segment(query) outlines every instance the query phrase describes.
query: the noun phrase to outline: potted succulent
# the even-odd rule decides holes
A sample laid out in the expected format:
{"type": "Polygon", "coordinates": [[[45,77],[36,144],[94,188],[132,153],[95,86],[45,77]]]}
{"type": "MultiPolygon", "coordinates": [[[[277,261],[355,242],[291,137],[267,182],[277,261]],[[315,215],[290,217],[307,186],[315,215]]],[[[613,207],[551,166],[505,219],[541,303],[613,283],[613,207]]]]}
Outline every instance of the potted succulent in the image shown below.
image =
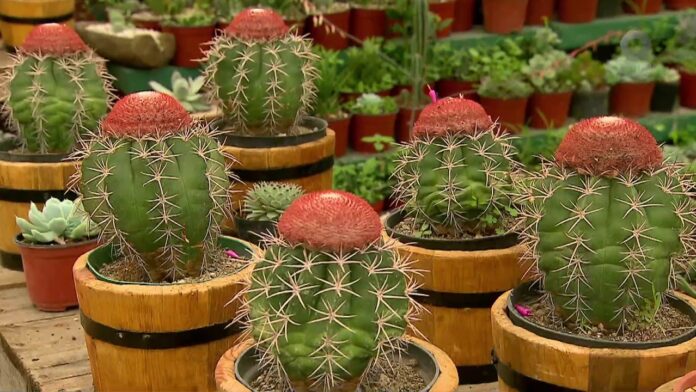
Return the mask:
{"type": "Polygon", "coordinates": [[[543,26],[553,18],[556,2],[556,0],[528,0],[525,24],[528,25],[534,25],[543,26]]]}
{"type": "MultiPolygon", "coordinates": [[[[366,159],[361,157],[353,159],[348,162],[343,162],[336,166],[334,173],[334,189],[352,193],[366,200],[378,214],[385,208],[385,200],[389,195],[389,178],[392,172],[388,172],[387,162],[388,156],[384,154],[375,156],[370,156],[366,159]]],[[[369,140],[374,138],[365,138],[369,140]]]]}
{"type": "Polygon", "coordinates": [[[481,104],[489,115],[501,122],[503,126],[509,130],[518,131],[525,122],[527,103],[534,90],[523,72],[524,62],[520,59],[500,51],[495,51],[491,57],[494,62],[482,73],[483,77],[477,90],[481,104]]]}
{"type": "Polygon", "coordinates": [[[394,68],[393,64],[384,61],[384,55],[381,48],[383,39],[369,39],[364,41],[362,47],[352,47],[345,51],[345,82],[342,87],[343,97],[344,101],[351,101],[357,99],[361,94],[370,93],[374,93],[383,96],[388,96],[396,85],[396,80],[394,77],[394,68]]]}
{"type": "Polygon", "coordinates": [[[598,3],[605,0],[589,0],[585,1],[567,0],[558,0],[558,16],[560,21],[566,23],[587,23],[592,21],[596,18],[598,9],[598,3]]]}
{"type": "Polygon", "coordinates": [[[573,94],[571,106],[571,118],[580,119],[602,116],[609,114],[609,88],[606,82],[604,65],[600,62],[592,58],[592,54],[588,51],[584,51],[577,56],[573,62],[571,68],[571,77],[576,88],[573,94]]]}
{"type": "Polygon", "coordinates": [[[680,17],[673,37],[667,41],[665,51],[662,56],[661,60],[666,64],[672,64],[679,70],[681,78],[680,89],[680,104],[685,107],[692,108],[696,108],[696,28],[696,15],[692,12],[688,12],[680,17]]]}
{"type": "Polygon", "coordinates": [[[672,112],[677,105],[679,94],[679,89],[680,75],[678,71],[672,68],[668,68],[661,64],[658,64],[655,68],[655,87],[651,103],[651,110],[657,112],[672,112]]]}
{"type": "Polygon", "coordinates": [[[350,20],[351,15],[350,4],[333,0],[314,0],[313,4],[316,8],[309,17],[309,33],[315,44],[334,50],[341,50],[347,48],[349,43],[348,33],[350,29],[350,20]]]}
{"type": "Polygon", "coordinates": [[[613,114],[619,114],[631,117],[642,117],[650,111],[650,105],[655,85],[655,67],[650,61],[634,57],[630,57],[625,55],[619,55],[605,64],[606,76],[606,80],[611,87],[610,102],[610,109],[613,114]]]}
{"type": "Polygon", "coordinates": [[[245,195],[243,209],[241,215],[235,216],[235,226],[239,238],[255,244],[259,245],[265,237],[276,234],[276,226],[279,218],[292,202],[303,194],[302,188],[299,185],[270,182],[255,183],[249,192],[245,195]]]}
{"type": "Polygon", "coordinates": [[[349,109],[352,114],[350,137],[350,143],[352,148],[359,152],[377,152],[371,143],[367,143],[363,141],[364,138],[372,135],[377,134],[394,138],[395,134],[395,127],[398,110],[398,107],[395,99],[391,97],[381,97],[375,94],[363,94],[354,102],[349,104],[349,109]]]}
{"type": "Polygon", "coordinates": [[[350,2],[351,6],[351,11],[350,34],[356,38],[360,42],[364,41],[370,38],[381,37],[386,36],[388,31],[387,10],[392,4],[392,0],[354,0],[350,2]]]}
{"type": "Polygon", "coordinates": [[[428,71],[434,74],[432,79],[437,80],[436,91],[440,97],[461,96],[468,99],[477,100],[476,85],[479,81],[481,77],[480,71],[481,65],[477,62],[481,53],[477,48],[459,49],[455,49],[452,44],[446,41],[438,41],[433,46],[433,52],[428,67],[428,71]]]}
{"type": "Polygon", "coordinates": [[[488,32],[499,34],[506,34],[519,31],[524,27],[526,17],[526,13],[529,0],[482,0],[484,23],[484,29],[488,32]]]}
{"type": "Polygon", "coordinates": [[[314,109],[314,115],[327,121],[328,127],[334,131],[336,136],[335,149],[335,156],[340,157],[346,154],[348,148],[351,117],[350,113],[344,110],[344,106],[341,102],[340,88],[345,82],[344,61],[341,57],[339,52],[315,46],[313,49],[319,57],[317,64],[318,76],[316,81],[317,93],[316,103],[314,109]]]}
{"type": "Polygon", "coordinates": [[[149,81],[150,87],[155,91],[169,95],[173,97],[191,114],[198,114],[200,119],[211,120],[215,118],[216,113],[208,102],[206,97],[201,91],[205,83],[205,79],[202,75],[195,78],[187,78],[182,76],[179,71],[172,72],[171,83],[171,90],[156,81],[149,81]]]}
{"type": "Polygon", "coordinates": [[[655,14],[660,12],[662,8],[663,0],[625,0],[624,5],[624,10],[629,13],[638,14],[655,14]]]}
{"type": "Polygon", "coordinates": [[[77,143],[79,138],[96,127],[99,121],[107,112],[114,97],[109,76],[106,70],[105,61],[94,53],[69,26],[56,24],[44,24],[34,28],[17,52],[0,80],[3,104],[2,109],[3,115],[8,121],[8,129],[18,132],[19,146],[7,142],[0,154],[0,188],[17,191],[12,197],[0,197],[0,260],[6,268],[21,269],[21,259],[14,240],[19,232],[15,224],[15,217],[26,218],[32,201],[40,207],[51,197],[64,198],[69,178],[74,171],[72,162],[63,162],[77,143]]]}
{"type": "Polygon", "coordinates": [[[213,38],[215,34],[216,22],[216,18],[213,12],[209,9],[196,5],[196,6],[183,9],[171,9],[169,15],[164,19],[162,31],[174,35],[176,42],[176,51],[173,63],[178,66],[189,68],[196,68],[200,66],[200,61],[209,47],[209,43],[213,38]]]}
{"type": "Polygon", "coordinates": [[[219,362],[215,373],[218,390],[226,392],[285,390],[355,391],[360,384],[373,390],[392,388],[411,391],[455,392],[458,386],[456,370],[450,360],[441,350],[405,335],[421,308],[409,297],[415,288],[409,263],[398,254],[390,243],[381,238],[382,227],[379,216],[366,201],[354,195],[339,191],[321,191],[300,196],[280,217],[277,237],[268,239],[265,254],[254,261],[254,270],[246,285],[243,312],[237,317],[246,320],[245,340],[229,350],[219,362]],[[422,377],[398,377],[394,369],[402,369],[399,374],[420,373],[422,377]]]}
{"type": "Polygon", "coordinates": [[[501,389],[530,390],[522,385],[541,385],[552,390],[652,391],[664,383],[693,369],[695,365],[687,360],[696,345],[696,308],[682,296],[670,292],[683,263],[693,260],[694,211],[690,197],[691,182],[678,167],[663,160],[660,148],[649,131],[634,120],[616,117],[599,117],[582,121],[570,127],[552,161],[545,162],[541,170],[517,182],[520,210],[518,228],[527,248],[529,261],[534,264],[533,273],[539,276],[538,283],[523,285],[500,297],[493,306],[492,324],[501,389]]]}
{"type": "Polygon", "coordinates": [[[302,1],[292,0],[241,0],[244,7],[255,7],[272,9],[283,17],[285,24],[289,26],[292,32],[298,35],[303,35],[305,31],[306,12],[305,5],[302,1]]]}
{"type": "Polygon", "coordinates": [[[437,31],[437,38],[446,38],[452,33],[452,23],[454,19],[455,9],[456,4],[455,0],[429,0],[428,7],[429,12],[437,16],[439,23],[437,31]]]}
{"type": "Polygon", "coordinates": [[[79,202],[74,204],[71,200],[59,200],[51,197],[46,203],[43,210],[39,210],[35,204],[31,203],[28,219],[17,217],[16,222],[21,231],[15,240],[20,250],[27,287],[31,301],[37,309],[44,311],[63,311],[78,304],[72,276],[72,267],[79,256],[95,248],[97,244],[98,227],[86,216],[79,202]]]}
{"type": "Polygon", "coordinates": [[[81,257],[72,267],[95,387],[100,390],[213,390],[212,374],[215,360],[234,339],[239,328],[233,325],[235,303],[229,303],[232,312],[223,311],[223,305],[239,291],[237,285],[250,270],[243,270],[239,259],[250,258],[257,248],[243,241],[221,235],[222,221],[231,214],[229,194],[230,182],[237,179],[226,167],[222,149],[205,124],[195,122],[186,111],[173,97],[158,92],[142,92],[123,97],[102,122],[100,128],[76,155],[84,159],[75,178],[76,191],[80,193],[85,211],[101,229],[100,236],[105,245],[81,257]],[[167,368],[156,365],[161,358],[167,358],[167,368]],[[126,375],[138,373],[137,379],[126,375]]]}

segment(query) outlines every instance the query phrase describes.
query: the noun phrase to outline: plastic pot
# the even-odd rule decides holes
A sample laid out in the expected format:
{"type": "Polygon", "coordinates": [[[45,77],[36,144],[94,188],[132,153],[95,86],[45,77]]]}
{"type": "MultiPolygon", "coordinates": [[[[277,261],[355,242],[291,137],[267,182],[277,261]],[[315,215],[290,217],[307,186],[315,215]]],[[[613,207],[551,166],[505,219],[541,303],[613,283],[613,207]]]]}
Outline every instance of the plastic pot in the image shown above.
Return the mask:
{"type": "Polygon", "coordinates": [[[368,38],[373,37],[384,37],[387,32],[387,19],[386,10],[382,9],[368,8],[352,8],[350,22],[350,33],[359,40],[363,41],[368,38]]]}
{"type": "Polygon", "coordinates": [[[349,44],[349,40],[347,36],[342,36],[339,30],[347,34],[350,29],[350,19],[351,13],[350,9],[346,9],[345,11],[323,15],[324,20],[321,25],[316,25],[314,17],[308,18],[309,32],[315,43],[329,49],[336,50],[341,50],[347,48],[349,44]]]}
{"type": "Polygon", "coordinates": [[[598,0],[558,0],[558,16],[560,21],[566,23],[587,23],[592,21],[597,17],[598,4],[598,0]]]}
{"type": "Polygon", "coordinates": [[[497,120],[509,131],[515,133],[520,131],[525,122],[526,108],[527,108],[528,98],[505,99],[501,99],[485,97],[481,97],[480,103],[493,120],[497,120]]]}
{"type": "Polygon", "coordinates": [[[73,280],[72,268],[78,258],[97,247],[97,239],[82,241],[74,244],[56,245],[33,244],[24,242],[20,233],[15,240],[20,251],[30,299],[37,309],[49,312],[60,312],[78,305],[78,301],[73,280]]]}
{"type": "Polygon", "coordinates": [[[411,120],[413,119],[414,124],[423,108],[419,108],[415,110],[415,117],[414,114],[414,109],[405,107],[401,107],[397,116],[395,138],[397,142],[409,142],[411,139],[411,133],[412,125],[411,120]]]}
{"type": "Polygon", "coordinates": [[[680,90],[680,102],[681,106],[689,108],[696,108],[696,73],[690,73],[682,70],[680,73],[681,77],[680,90]]]}
{"type": "Polygon", "coordinates": [[[443,98],[446,97],[457,96],[461,95],[467,99],[478,101],[479,97],[477,93],[474,85],[478,81],[462,81],[454,79],[445,79],[437,82],[436,89],[438,96],[443,98]]]}
{"type": "Polygon", "coordinates": [[[176,53],[173,61],[175,65],[188,68],[198,68],[201,64],[197,60],[202,59],[206,51],[210,48],[210,43],[215,35],[215,26],[195,27],[163,26],[162,31],[174,35],[176,40],[176,53]]]}
{"type": "Polygon", "coordinates": [[[690,8],[696,8],[696,0],[664,0],[665,4],[669,9],[674,10],[682,10],[690,8]]]}
{"type": "Polygon", "coordinates": [[[611,17],[619,15],[623,13],[623,7],[622,9],[623,0],[599,0],[597,12],[597,16],[600,18],[611,17]]]}
{"type": "Polygon", "coordinates": [[[520,31],[524,26],[526,15],[528,0],[483,0],[484,29],[490,33],[505,34],[520,31]]]}
{"type": "Polygon", "coordinates": [[[354,114],[351,120],[350,144],[353,149],[359,152],[372,153],[377,152],[372,143],[362,141],[363,138],[377,134],[394,138],[395,136],[395,126],[397,113],[392,114],[376,115],[368,115],[354,114]]]}
{"type": "Polygon", "coordinates": [[[571,117],[577,120],[608,115],[609,113],[609,88],[603,88],[605,89],[587,92],[578,91],[573,94],[571,105],[571,117]]]}
{"type": "Polygon", "coordinates": [[[341,118],[327,119],[329,129],[331,129],[335,132],[336,136],[335,149],[335,157],[340,157],[346,154],[348,146],[350,125],[351,117],[347,115],[341,118]]]}
{"type": "Polygon", "coordinates": [[[656,83],[651,102],[651,110],[655,112],[672,112],[676,107],[679,94],[679,83],[656,83]]]}
{"type": "Polygon", "coordinates": [[[454,19],[452,25],[452,30],[456,32],[461,32],[470,30],[473,27],[474,21],[476,1],[474,0],[455,0],[455,4],[454,19]]]}
{"type": "Polygon", "coordinates": [[[627,0],[624,4],[624,10],[629,13],[636,14],[655,14],[661,11],[663,0],[627,0]]]}
{"type": "Polygon", "coordinates": [[[526,16],[526,25],[544,25],[546,19],[551,20],[554,14],[555,0],[529,0],[526,16]]]}
{"type": "Polygon", "coordinates": [[[530,127],[540,129],[549,129],[561,127],[567,120],[572,97],[572,91],[567,92],[555,93],[548,94],[536,93],[530,99],[529,109],[530,127]]]}
{"type": "MultiPolygon", "coordinates": [[[[448,20],[453,21],[455,14],[455,0],[430,0],[428,7],[429,11],[439,16],[440,20],[444,21],[448,20]]],[[[437,38],[443,38],[448,37],[452,31],[452,22],[448,26],[437,31],[437,38]]]]}
{"type": "Polygon", "coordinates": [[[621,115],[628,117],[641,117],[647,114],[650,110],[650,106],[655,85],[652,81],[649,83],[623,83],[615,85],[611,88],[610,103],[611,113],[621,115]]]}

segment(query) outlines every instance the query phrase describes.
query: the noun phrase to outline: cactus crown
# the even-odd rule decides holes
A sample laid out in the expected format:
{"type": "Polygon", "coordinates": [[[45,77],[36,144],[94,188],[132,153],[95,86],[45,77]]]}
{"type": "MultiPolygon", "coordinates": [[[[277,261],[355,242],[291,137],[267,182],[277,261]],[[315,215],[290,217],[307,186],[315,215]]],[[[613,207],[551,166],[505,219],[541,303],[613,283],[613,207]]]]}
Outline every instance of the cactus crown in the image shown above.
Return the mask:
{"type": "Polygon", "coordinates": [[[246,214],[246,219],[250,220],[265,221],[277,221],[282,214],[292,203],[292,202],[303,194],[303,188],[297,185],[286,183],[266,182],[262,182],[257,184],[245,195],[244,204],[244,210],[246,214]]]}
{"type": "Polygon", "coordinates": [[[19,50],[28,54],[52,56],[63,56],[78,53],[87,53],[90,49],[73,29],[63,24],[50,23],[39,25],[30,31],[19,50]]]}
{"type": "Polygon", "coordinates": [[[437,101],[425,107],[414,126],[414,137],[432,137],[463,133],[473,135],[479,132],[487,131],[493,126],[493,122],[482,106],[474,101],[457,98],[446,98],[437,101]]]}
{"type": "Polygon", "coordinates": [[[51,197],[45,204],[41,212],[32,201],[28,216],[29,220],[17,217],[16,222],[22,233],[23,241],[48,244],[52,243],[64,244],[69,240],[77,241],[96,236],[99,232],[98,226],[88,218],[83,209],[80,202],[74,202],[70,200],[59,200],[51,197]]]}
{"type": "Polygon", "coordinates": [[[277,39],[282,37],[289,33],[289,29],[282,17],[271,9],[259,8],[248,8],[239,13],[235,17],[224,31],[229,36],[244,40],[253,41],[263,41],[277,39]]]}
{"type": "Polygon", "coordinates": [[[102,134],[116,137],[123,136],[143,137],[148,136],[162,136],[179,133],[191,126],[193,120],[187,111],[175,98],[163,93],[153,92],[143,92],[136,94],[131,94],[118,101],[111,112],[106,116],[101,125],[102,134]]]}

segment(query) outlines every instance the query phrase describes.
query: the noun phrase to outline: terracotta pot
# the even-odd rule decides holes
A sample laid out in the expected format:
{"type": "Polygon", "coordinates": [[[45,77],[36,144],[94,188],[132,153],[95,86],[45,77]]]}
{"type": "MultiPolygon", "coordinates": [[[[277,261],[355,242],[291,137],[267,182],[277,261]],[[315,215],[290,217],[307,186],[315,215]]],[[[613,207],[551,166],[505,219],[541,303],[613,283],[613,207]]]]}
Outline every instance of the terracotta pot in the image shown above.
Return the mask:
{"type": "Polygon", "coordinates": [[[567,92],[547,94],[540,93],[536,93],[531,97],[529,107],[529,117],[531,120],[530,127],[540,129],[547,129],[558,128],[564,125],[567,120],[573,94],[571,90],[567,92]]]}
{"type": "Polygon", "coordinates": [[[19,248],[21,256],[26,279],[26,283],[30,299],[37,309],[50,312],[60,312],[78,305],[78,301],[73,280],[72,268],[78,258],[97,247],[97,239],[62,246],[56,245],[29,244],[21,241],[21,233],[17,238],[16,243],[19,248]]]}
{"type": "Polygon", "coordinates": [[[550,21],[553,17],[555,4],[555,0],[529,0],[526,16],[526,25],[544,25],[547,18],[550,21]]]}
{"type": "Polygon", "coordinates": [[[161,31],[173,34],[176,40],[176,53],[173,61],[175,65],[190,68],[197,68],[201,65],[197,60],[202,59],[205,53],[210,47],[210,42],[213,38],[215,33],[215,26],[199,27],[190,27],[164,26],[161,31]]]}
{"type": "Polygon", "coordinates": [[[476,0],[455,0],[455,6],[454,19],[452,25],[452,30],[456,32],[468,31],[473,27],[475,14],[476,10],[476,0]]]}
{"type": "Polygon", "coordinates": [[[394,138],[395,136],[395,126],[397,113],[392,114],[378,115],[366,115],[354,114],[351,119],[350,144],[353,149],[359,152],[373,153],[377,152],[372,143],[362,141],[363,138],[378,134],[394,138]]]}
{"type": "Polygon", "coordinates": [[[438,96],[442,98],[461,95],[467,99],[478,101],[479,97],[474,86],[474,84],[479,82],[469,81],[462,81],[454,79],[445,79],[437,82],[436,89],[438,96]]]}
{"type": "MultiPolygon", "coordinates": [[[[396,135],[395,140],[398,142],[409,142],[411,139],[411,132],[412,124],[411,122],[414,111],[414,109],[410,108],[402,107],[399,111],[397,118],[396,125],[396,135]]],[[[423,108],[418,108],[420,109],[415,110],[415,116],[413,118],[414,123],[420,114],[423,108]]]]}
{"type": "Polygon", "coordinates": [[[374,203],[371,203],[372,208],[378,213],[380,213],[384,210],[385,200],[381,200],[374,203]]]}
{"type": "Polygon", "coordinates": [[[672,10],[682,10],[690,8],[696,8],[696,0],[664,0],[665,3],[668,8],[672,10]]]}
{"type": "Polygon", "coordinates": [[[587,23],[592,21],[597,17],[598,5],[599,0],[558,0],[558,16],[560,21],[566,23],[587,23]]]}
{"type": "Polygon", "coordinates": [[[429,11],[439,16],[441,21],[451,20],[448,26],[437,31],[437,38],[443,38],[448,37],[452,31],[452,22],[455,16],[455,0],[431,0],[428,7],[429,11]]]}
{"type": "Polygon", "coordinates": [[[612,86],[610,96],[610,107],[612,114],[617,114],[629,117],[641,117],[647,114],[650,110],[650,106],[653,92],[655,87],[655,83],[623,83],[612,86]]]}
{"type": "Polygon", "coordinates": [[[324,14],[323,17],[325,19],[321,25],[316,25],[313,17],[308,18],[309,32],[315,43],[329,49],[336,50],[341,50],[347,48],[349,44],[349,40],[347,34],[350,28],[350,18],[351,14],[350,9],[344,11],[330,14],[324,14]],[[345,34],[341,35],[341,30],[345,34]]]}
{"type": "MultiPolygon", "coordinates": [[[[344,92],[340,94],[340,100],[345,103],[345,102],[349,102],[357,100],[363,93],[352,93],[344,92]]],[[[393,88],[388,90],[387,90],[382,91],[374,93],[376,94],[383,97],[388,97],[392,95],[393,88]]]]}
{"type": "Polygon", "coordinates": [[[680,102],[681,106],[689,108],[696,108],[696,73],[689,73],[684,71],[680,71],[681,78],[680,89],[680,102]]]}
{"type": "Polygon", "coordinates": [[[351,118],[350,116],[345,116],[344,118],[334,119],[327,119],[328,124],[328,128],[333,129],[336,135],[335,148],[335,157],[339,157],[345,155],[347,151],[351,118]]]}
{"type": "Polygon", "coordinates": [[[653,14],[658,13],[661,11],[663,0],[627,0],[624,4],[624,9],[627,13],[638,14],[653,14]]]}
{"type": "Polygon", "coordinates": [[[499,99],[495,98],[481,97],[480,102],[488,114],[495,120],[500,121],[504,128],[513,133],[519,132],[524,124],[528,98],[506,99],[499,99]]]}
{"type": "Polygon", "coordinates": [[[522,30],[526,15],[528,0],[483,0],[484,29],[490,33],[506,34],[522,30]]]}
{"type": "Polygon", "coordinates": [[[363,41],[368,38],[373,37],[384,37],[387,32],[387,19],[386,10],[382,9],[356,8],[351,9],[350,29],[350,33],[359,40],[363,41]]]}

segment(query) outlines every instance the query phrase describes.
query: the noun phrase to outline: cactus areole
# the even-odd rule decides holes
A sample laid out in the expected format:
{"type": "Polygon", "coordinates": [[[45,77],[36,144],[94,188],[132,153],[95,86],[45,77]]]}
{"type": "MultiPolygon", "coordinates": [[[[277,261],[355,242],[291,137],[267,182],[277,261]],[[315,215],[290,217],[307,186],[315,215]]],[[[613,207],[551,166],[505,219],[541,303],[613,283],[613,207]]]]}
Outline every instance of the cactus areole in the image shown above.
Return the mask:
{"type": "Polygon", "coordinates": [[[224,31],[225,34],[234,37],[245,40],[254,41],[260,41],[276,39],[285,36],[289,31],[288,27],[281,16],[270,9],[260,8],[248,8],[239,13],[235,17],[224,31]]]}

